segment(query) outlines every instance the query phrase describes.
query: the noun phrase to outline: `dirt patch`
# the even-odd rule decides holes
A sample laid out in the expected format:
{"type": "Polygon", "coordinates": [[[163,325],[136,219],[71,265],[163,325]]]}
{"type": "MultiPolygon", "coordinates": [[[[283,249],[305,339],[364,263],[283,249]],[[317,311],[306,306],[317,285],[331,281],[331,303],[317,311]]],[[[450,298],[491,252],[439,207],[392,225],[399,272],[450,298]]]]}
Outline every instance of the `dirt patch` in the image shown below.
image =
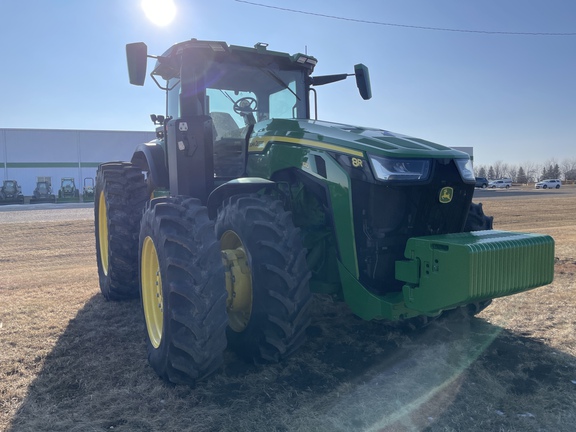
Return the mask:
{"type": "Polygon", "coordinates": [[[485,212],[496,216],[495,229],[525,230],[549,233],[556,239],[556,275],[552,285],[497,300],[476,318],[468,320],[441,319],[421,330],[410,330],[402,325],[363,321],[353,316],[344,305],[322,296],[316,297],[306,345],[288,360],[276,365],[247,364],[228,351],[221,371],[195,388],[168,385],[156,377],[146,360],[143,323],[138,300],[118,303],[105,301],[98,291],[92,222],[88,220],[4,224],[0,253],[0,430],[13,432],[34,431],[154,431],[158,430],[229,431],[538,431],[571,431],[576,423],[576,316],[576,233],[576,203],[567,198],[538,197],[538,201],[527,201],[518,212],[518,201],[492,200],[484,204],[485,212]],[[555,217],[542,221],[542,207],[553,209],[555,217]]]}

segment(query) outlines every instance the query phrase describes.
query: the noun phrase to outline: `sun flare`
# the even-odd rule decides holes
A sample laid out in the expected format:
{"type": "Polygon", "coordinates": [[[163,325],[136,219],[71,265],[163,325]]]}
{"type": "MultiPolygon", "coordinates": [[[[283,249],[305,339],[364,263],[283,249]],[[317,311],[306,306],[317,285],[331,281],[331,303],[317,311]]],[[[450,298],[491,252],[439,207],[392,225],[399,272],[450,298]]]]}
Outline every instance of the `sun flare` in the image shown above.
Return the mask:
{"type": "Polygon", "coordinates": [[[173,0],[142,0],[141,5],[148,19],[154,24],[158,26],[166,26],[172,22],[176,14],[176,7],[173,0]]]}

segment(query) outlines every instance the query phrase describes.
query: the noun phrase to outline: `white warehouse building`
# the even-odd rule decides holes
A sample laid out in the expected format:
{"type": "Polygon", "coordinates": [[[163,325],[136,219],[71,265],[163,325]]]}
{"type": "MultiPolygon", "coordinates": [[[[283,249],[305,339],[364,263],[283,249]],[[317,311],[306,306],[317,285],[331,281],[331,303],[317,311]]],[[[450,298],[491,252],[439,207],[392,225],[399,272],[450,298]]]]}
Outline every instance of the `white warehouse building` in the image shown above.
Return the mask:
{"type": "Polygon", "coordinates": [[[155,132],[131,131],[33,129],[20,129],[0,128],[0,186],[4,180],[16,180],[21,187],[24,196],[31,196],[38,180],[47,180],[51,182],[53,190],[57,195],[62,177],[71,177],[75,179],[76,187],[81,190],[85,179],[95,179],[97,167],[101,163],[109,161],[129,161],[137,145],[155,138],[155,132]]]}

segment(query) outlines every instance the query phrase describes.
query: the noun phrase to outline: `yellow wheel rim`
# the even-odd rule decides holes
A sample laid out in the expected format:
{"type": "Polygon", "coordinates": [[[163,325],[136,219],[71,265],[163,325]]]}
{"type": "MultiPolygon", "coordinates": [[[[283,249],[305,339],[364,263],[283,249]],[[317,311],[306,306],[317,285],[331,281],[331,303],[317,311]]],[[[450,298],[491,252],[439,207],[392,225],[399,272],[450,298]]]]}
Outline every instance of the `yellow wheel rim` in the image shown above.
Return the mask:
{"type": "Polygon", "coordinates": [[[109,258],[108,221],[104,192],[102,191],[99,196],[98,209],[98,229],[99,253],[100,261],[104,274],[107,275],[108,273],[109,258]]]}
{"type": "Polygon", "coordinates": [[[221,242],[222,258],[225,270],[226,280],[226,288],[228,293],[227,306],[227,310],[230,328],[237,332],[241,332],[245,330],[249,323],[252,311],[253,297],[252,278],[244,245],[236,233],[232,231],[227,231],[222,235],[221,242]]]}
{"type": "Polygon", "coordinates": [[[152,239],[148,235],[143,242],[141,257],[141,276],[142,298],[145,320],[149,339],[154,348],[159,348],[162,339],[163,329],[163,305],[162,284],[160,268],[157,252],[152,239]]]}

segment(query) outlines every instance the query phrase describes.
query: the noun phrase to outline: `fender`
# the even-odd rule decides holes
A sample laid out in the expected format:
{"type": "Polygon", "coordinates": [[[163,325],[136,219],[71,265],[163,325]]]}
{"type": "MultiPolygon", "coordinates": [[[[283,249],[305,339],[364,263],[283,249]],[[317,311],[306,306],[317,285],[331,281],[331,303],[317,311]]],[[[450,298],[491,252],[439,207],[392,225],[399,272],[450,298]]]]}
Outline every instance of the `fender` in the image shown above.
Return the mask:
{"type": "Polygon", "coordinates": [[[215,188],[210,194],[208,198],[207,205],[209,213],[209,218],[214,219],[217,215],[217,210],[221,203],[227,198],[234,195],[244,193],[254,193],[264,189],[272,189],[277,187],[277,183],[267,179],[256,177],[245,177],[231,180],[215,188]]]}
{"type": "Polygon", "coordinates": [[[147,172],[147,178],[154,188],[160,187],[169,188],[169,180],[164,149],[161,145],[154,141],[152,141],[147,143],[139,144],[136,149],[132,157],[131,162],[136,166],[147,172]]]}

